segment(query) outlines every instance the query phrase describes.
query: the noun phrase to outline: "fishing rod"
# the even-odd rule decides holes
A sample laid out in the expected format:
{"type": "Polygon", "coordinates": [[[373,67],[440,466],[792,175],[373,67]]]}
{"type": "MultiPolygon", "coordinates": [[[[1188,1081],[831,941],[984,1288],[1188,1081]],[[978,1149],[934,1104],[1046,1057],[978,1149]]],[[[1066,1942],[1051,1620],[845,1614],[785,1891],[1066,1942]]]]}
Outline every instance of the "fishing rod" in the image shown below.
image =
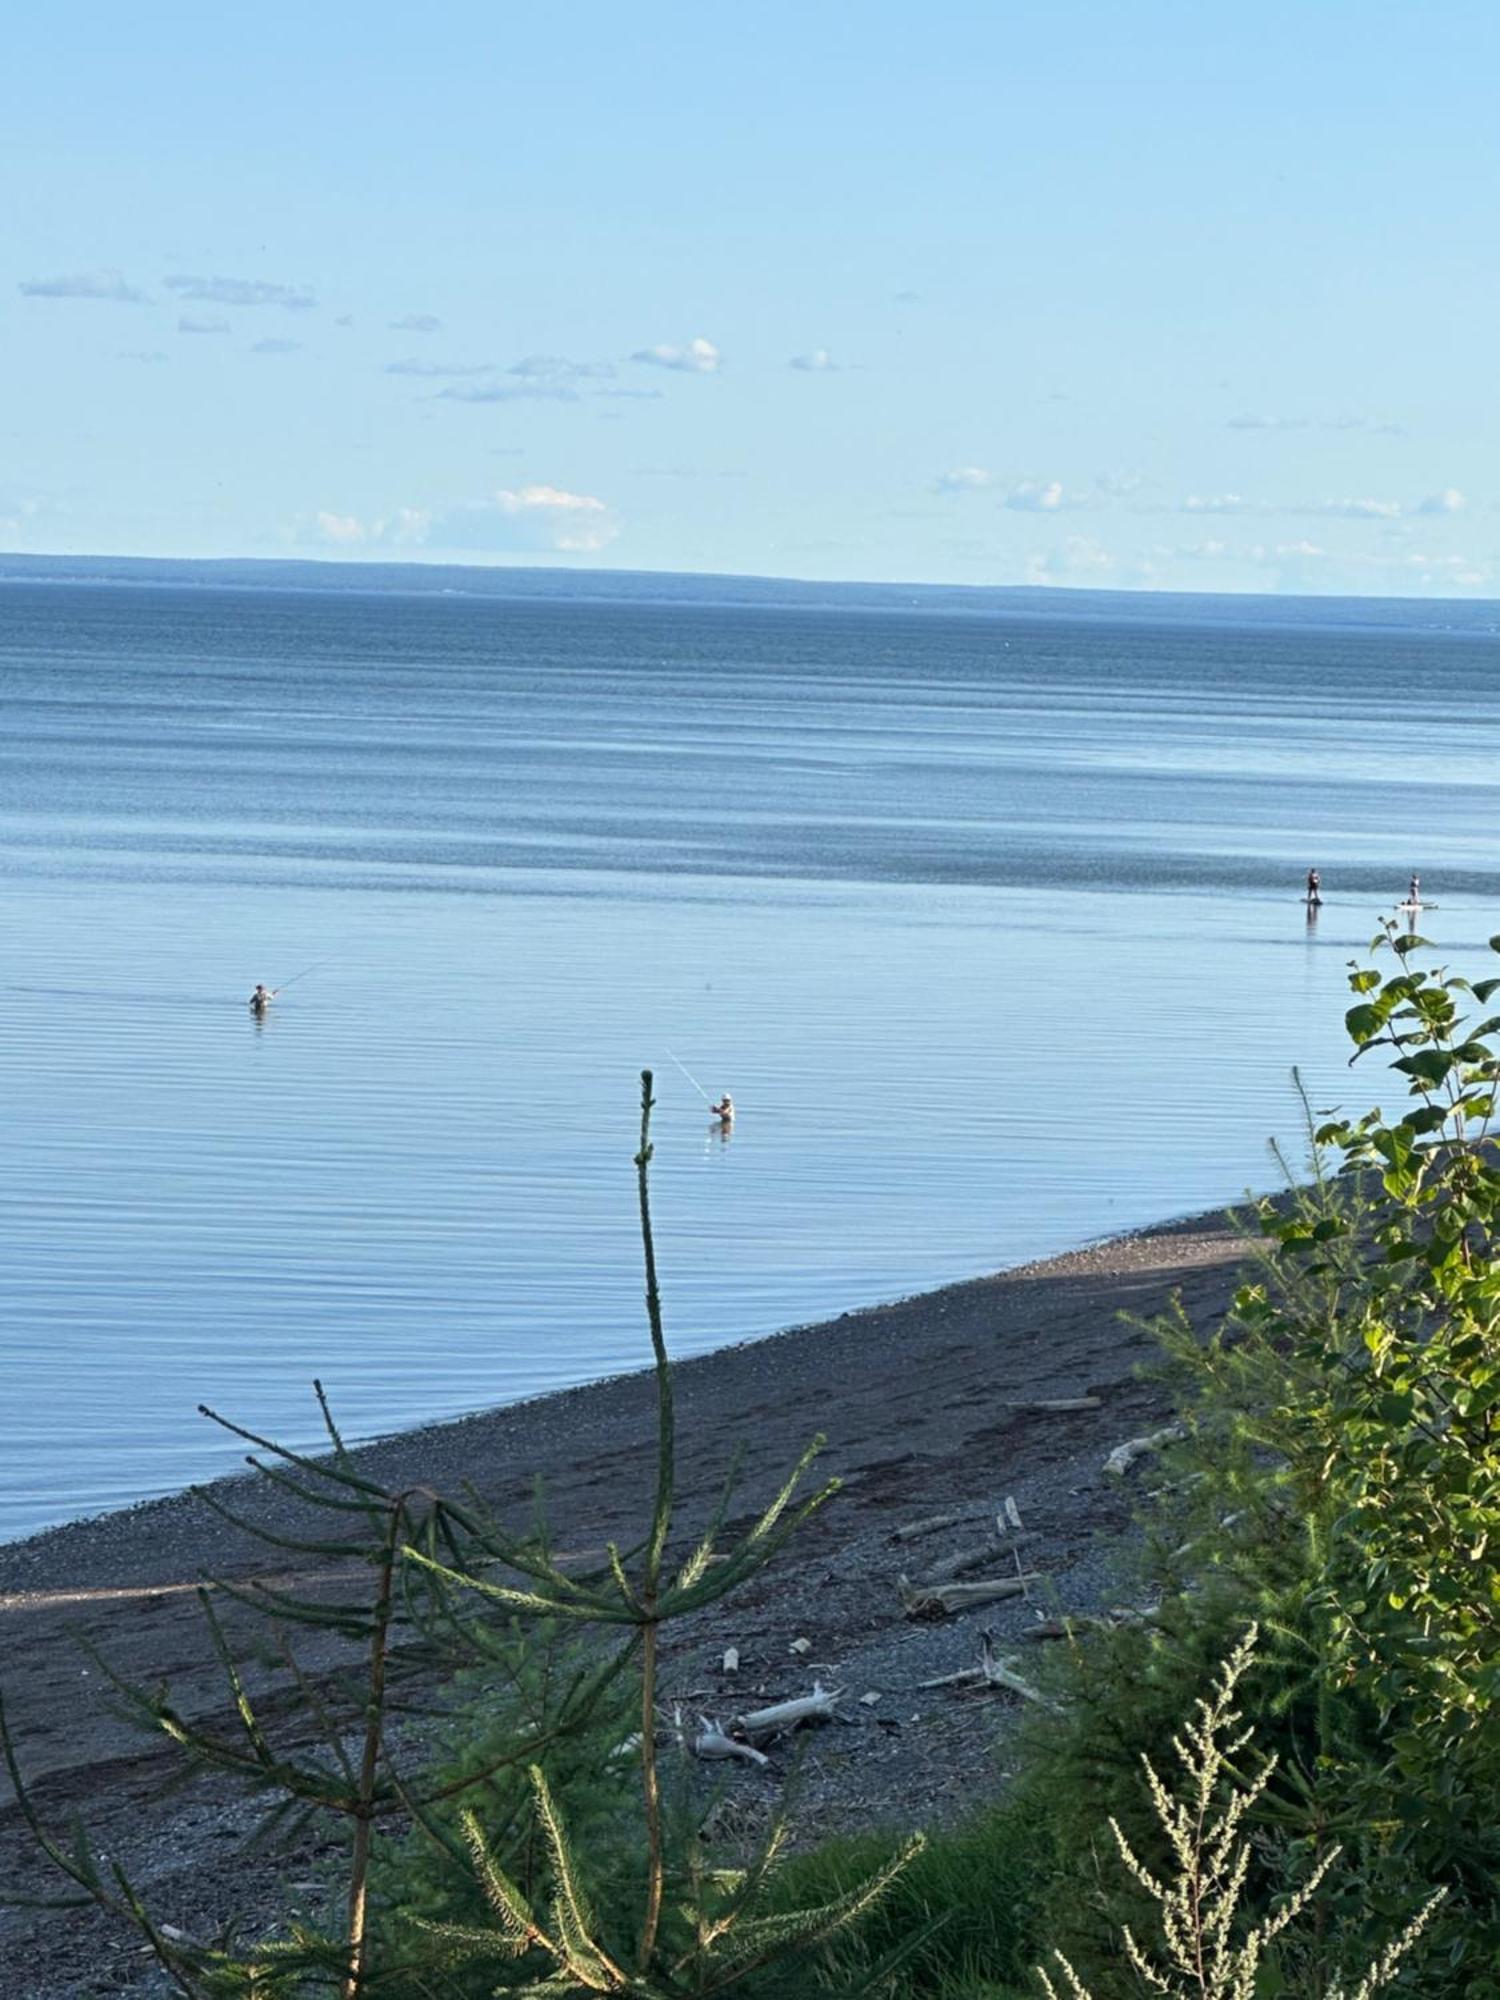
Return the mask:
{"type": "Polygon", "coordinates": [[[279,993],[302,978],[332,962],[331,960],[324,960],[311,965],[283,982],[275,991],[279,993]]]}
{"type": "Polygon", "coordinates": [[[704,1100],[712,1108],[712,1101],[709,1095],[697,1081],[692,1074],[669,1048],[666,1053],[704,1100]]]}

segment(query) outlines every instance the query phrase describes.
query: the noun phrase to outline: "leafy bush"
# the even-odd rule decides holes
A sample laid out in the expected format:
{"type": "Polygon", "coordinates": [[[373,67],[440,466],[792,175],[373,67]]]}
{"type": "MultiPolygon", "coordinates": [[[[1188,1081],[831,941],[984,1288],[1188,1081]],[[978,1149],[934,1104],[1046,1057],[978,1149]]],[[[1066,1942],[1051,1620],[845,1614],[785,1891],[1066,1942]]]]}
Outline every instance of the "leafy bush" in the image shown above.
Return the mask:
{"type": "MultiPolygon", "coordinates": [[[[1238,1727],[1241,1717],[1232,1704],[1256,1642],[1253,1627],[1220,1671],[1211,1700],[1197,1702],[1195,1714],[1171,1743],[1182,1771],[1180,1792],[1174,1793],[1147,1757],[1142,1761],[1164,1864],[1147,1865],[1114,1818],[1109,1823],[1125,1871],[1152,1909],[1157,1940],[1143,1946],[1128,1923],[1119,1932],[1123,1957],[1143,1989],[1185,2000],[1254,2000],[1273,1945],[1303,1917],[1340,1852],[1335,1845],[1317,1856],[1304,1880],[1284,1894],[1273,1911],[1245,1923],[1242,1910],[1252,1854],[1247,1825],[1276,1765],[1273,1757],[1246,1779],[1234,1770],[1255,1732],[1238,1727]]],[[[1402,1930],[1364,1969],[1351,1995],[1340,1985],[1325,1989],[1324,2000],[1368,2000],[1392,1981],[1443,1895],[1439,1890],[1424,1903],[1402,1930]]],[[[1062,1948],[1054,1948],[1051,1957],[1058,1984],[1044,1967],[1038,1974],[1049,2000],[1092,2000],[1062,1948]]]]}
{"type": "Polygon", "coordinates": [[[1151,1565],[1163,1606],[1157,1629],[1095,1642],[1071,1669],[1079,1699],[1059,1733],[1033,1750],[1033,1768],[1052,1770],[1054,1807],[1078,1821],[1092,1800],[1116,1809],[1126,1749],[1149,1749],[1160,1724],[1159,1689],[1248,1616],[1261,1621],[1268,1645],[1257,1679],[1258,1723],[1281,1759],[1277,1780],[1256,1805],[1255,1824],[1309,1850],[1342,1839],[1350,1865],[1302,1975],[1309,1990],[1380,1947],[1433,1882],[1453,1892],[1436,1921],[1422,1987],[1449,2000],[1495,2000],[1500,1993],[1500,1837],[1492,1805],[1500,1784],[1500,1383],[1500,1176],[1488,1135],[1500,1070],[1491,1042],[1500,1018],[1464,1023],[1462,997],[1485,1003],[1500,985],[1421,968],[1423,941],[1388,928],[1376,943],[1395,968],[1352,967],[1354,1056],[1389,1047],[1408,1099],[1400,1115],[1314,1122],[1311,1180],[1290,1198],[1260,1208],[1264,1253],[1225,1325],[1205,1344],[1178,1314],[1160,1323],[1187,1432],[1146,1515],[1151,1565]]]}

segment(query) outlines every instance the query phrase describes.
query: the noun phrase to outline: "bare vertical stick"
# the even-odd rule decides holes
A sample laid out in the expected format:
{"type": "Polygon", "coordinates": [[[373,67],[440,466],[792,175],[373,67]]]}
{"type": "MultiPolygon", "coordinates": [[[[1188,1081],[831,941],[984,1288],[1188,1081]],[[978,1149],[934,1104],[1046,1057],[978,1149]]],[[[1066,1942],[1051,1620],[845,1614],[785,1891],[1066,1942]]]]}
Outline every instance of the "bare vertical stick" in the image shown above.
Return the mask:
{"type": "Polygon", "coordinates": [[[635,1159],[646,1284],[646,1304],[656,1375],[658,1406],[658,1481],[652,1529],[647,1546],[641,1598],[642,1673],[641,1736],[642,1777],[648,1852],[646,1902],[638,1951],[639,1968],[645,1973],[654,1955],[664,1891],[664,1866],[660,1784],[655,1741],[656,1722],[657,1612],[662,1561],[670,1527],[675,1473],[675,1448],[673,1386],[665,1343],[649,1203],[650,1121],[653,1104],[651,1070],[642,1070],[640,1149],[635,1159]]]}
{"type": "Polygon", "coordinates": [[[375,1790],[385,1716],[385,1689],[393,1595],[393,1575],[402,1537],[404,1498],[399,1496],[391,1502],[380,1559],[379,1584],[372,1625],[365,1729],[356,1801],[348,1903],[348,1969],[341,1988],[345,2000],[359,2000],[365,1976],[368,1883],[375,1790]]]}

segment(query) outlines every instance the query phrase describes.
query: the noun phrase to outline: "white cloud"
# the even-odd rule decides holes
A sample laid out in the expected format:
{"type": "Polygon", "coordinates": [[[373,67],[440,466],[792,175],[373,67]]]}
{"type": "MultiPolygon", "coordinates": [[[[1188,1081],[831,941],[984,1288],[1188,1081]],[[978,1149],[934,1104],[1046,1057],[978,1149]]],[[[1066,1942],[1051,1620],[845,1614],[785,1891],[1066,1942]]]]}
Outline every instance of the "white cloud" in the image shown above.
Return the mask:
{"type": "Polygon", "coordinates": [[[224,335],[230,333],[231,329],[228,321],[222,318],[200,318],[187,315],[182,315],[177,322],[177,332],[186,335],[224,335]]]}
{"type": "Polygon", "coordinates": [[[17,289],[28,297],[89,300],[116,303],[144,303],[148,295],[127,283],[120,270],[106,269],[21,281],[17,289]]]}
{"type": "Polygon", "coordinates": [[[1490,587],[1495,574],[1493,564],[1464,555],[1400,549],[1336,550],[1307,538],[1232,544],[1218,539],[1153,548],[1151,555],[1166,562],[1213,565],[1224,573],[1221,581],[1285,592],[1342,592],[1350,594],[1442,593],[1490,587]]]}
{"type": "Polygon", "coordinates": [[[506,516],[537,519],[549,523],[555,546],[565,550],[590,550],[604,547],[619,531],[608,522],[608,510],[603,500],[591,495],[581,495],[546,485],[531,485],[515,491],[503,488],[496,496],[496,503],[506,516]]]}
{"type": "Polygon", "coordinates": [[[992,485],[992,475],[986,468],[971,465],[954,468],[938,476],[934,483],[934,490],[941,493],[954,493],[984,489],[992,485]]]}
{"type": "Polygon", "coordinates": [[[253,343],[251,352],[259,354],[282,355],[302,350],[303,343],[297,340],[281,338],[266,338],[253,343]]]}
{"type": "Polygon", "coordinates": [[[501,488],[490,500],[449,512],[433,523],[431,539],[435,545],[456,549],[527,550],[575,554],[599,552],[617,537],[619,530],[606,503],[598,497],[543,484],[534,484],[515,489],[501,488]]]}
{"type": "Polygon", "coordinates": [[[502,554],[591,554],[606,548],[617,536],[620,528],[604,499],[549,484],[537,483],[499,489],[483,500],[438,511],[405,506],[372,516],[321,509],[300,530],[302,538],[348,552],[417,547],[438,551],[502,554]]]}
{"type": "Polygon", "coordinates": [[[1331,498],[1316,502],[1280,502],[1251,500],[1238,493],[1203,494],[1191,493],[1178,505],[1179,512],[1197,515],[1231,515],[1269,517],[1311,516],[1353,520],[1394,522],[1415,514],[1452,514],[1463,510],[1465,497],[1453,488],[1410,507],[1397,499],[1366,496],[1331,498]]]}
{"type": "Polygon", "coordinates": [[[310,289],[270,281],[237,279],[219,276],[173,275],[162,280],[166,287],[184,299],[229,306],[276,306],[291,310],[307,310],[316,304],[316,296],[310,289]]]}
{"type": "Polygon", "coordinates": [[[1060,481],[1025,480],[1018,483],[1003,495],[1000,503],[1005,509],[1027,512],[1055,512],[1077,503],[1068,496],[1060,481]]]}
{"type": "Polygon", "coordinates": [[[1131,497],[1142,489],[1146,483],[1144,475],[1128,468],[1097,474],[1094,483],[1094,491],[1100,499],[1121,499],[1131,497]]]}
{"type": "Polygon", "coordinates": [[[1061,545],[1048,551],[1035,553],[1028,558],[1026,575],[1028,583],[1039,584],[1099,585],[1116,574],[1119,566],[1117,557],[1091,537],[1070,535],[1061,545]]]}
{"type": "Polygon", "coordinates": [[[407,358],[387,363],[384,371],[391,374],[427,378],[460,378],[484,376],[495,372],[494,364],[488,362],[465,364],[436,362],[415,358],[407,358]]]}
{"type": "Polygon", "coordinates": [[[1181,504],[1181,511],[1192,514],[1238,515],[1262,511],[1257,506],[1235,492],[1213,495],[1189,494],[1181,504]]]}
{"type": "Polygon", "coordinates": [[[121,352],[117,358],[144,364],[162,364],[167,362],[169,356],[162,350],[127,350],[121,352]]]}
{"type": "Polygon", "coordinates": [[[791,358],[789,365],[792,369],[804,372],[837,372],[841,366],[834,359],[828,349],[820,347],[791,358]]]}
{"type": "Polygon", "coordinates": [[[349,314],[345,314],[337,317],[334,321],[334,325],[340,328],[350,328],[355,324],[353,316],[349,314]]]}
{"type": "Polygon", "coordinates": [[[432,518],[424,510],[399,507],[390,514],[369,519],[321,510],[315,516],[316,532],[321,539],[336,546],[347,547],[374,545],[417,546],[426,540],[432,518]]]}
{"type": "Polygon", "coordinates": [[[1227,427],[1234,430],[1282,432],[1314,429],[1334,432],[1365,431],[1375,435],[1397,436],[1403,434],[1403,427],[1394,422],[1347,414],[1330,417],[1290,417],[1282,415],[1243,414],[1228,419],[1227,427]]]}
{"type": "Polygon", "coordinates": [[[24,534],[32,521],[42,510],[42,504],[38,499],[0,494],[0,536],[8,540],[19,538],[24,534]]]}
{"type": "Polygon", "coordinates": [[[622,387],[608,387],[591,392],[597,397],[624,400],[663,400],[664,392],[658,388],[622,387]]]}
{"type": "Polygon", "coordinates": [[[527,380],[565,382],[587,379],[610,379],[616,374],[613,364],[606,362],[577,362],[560,356],[545,354],[532,354],[513,364],[507,373],[527,380]]]}
{"type": "Polygon", "coordinates": [[[1399,518],[1403,511],[1400,502],[1373,498],[1348,498],[1323,501],[1314,511],[1335,518],[1391,520],[1399,518]]]}
{"type": "Polygon", "coordinates": [[[318,531],[326,541],[339,545],[356,545],[369,539],[369,531],[365,523],[355,516],[341,515],[326,511],[319,511],[315,518],[318,531]]]}
{"type": "Polygon", "coordinates": [[[1309,428],[1309,420],[1272,416],[1247,415],[1230,418],[1226,427],[1235,430],[1288,431],[1309,428]]]}
{"type": "Polygon", "coordinates": [[[442,327],[442,321],[432,314],[410,313],[388,323],[390,329],[428,334],[440,331],[442,327]]]}
{"type": "Polygon", "coordinates": [[[545,401],[578,402],[579,392],[567,384],[543,382],[526,382],[514,385],[483,383],[448,387],[438,392],[439,399],[478,404],[504,403],[518,401],[545,401]]]}
{"type": "Polygon", "coordinates": [[[699,335],[683,346],[664,343],[636,351],[632,357],[635,361],[672,370],[705,374],[719,372],[722,356],[716,344],[699,335]]]}
{"type": "Polygon", "coordinates": [[[1191,544],[1180,544],[1173,547],[1159,547],[1153,551],[1153,555],[1191,561],[1203,561],[1222,560],[1231,554],[1230,544],[1211,538],[1202,542],[1191,544]]]}

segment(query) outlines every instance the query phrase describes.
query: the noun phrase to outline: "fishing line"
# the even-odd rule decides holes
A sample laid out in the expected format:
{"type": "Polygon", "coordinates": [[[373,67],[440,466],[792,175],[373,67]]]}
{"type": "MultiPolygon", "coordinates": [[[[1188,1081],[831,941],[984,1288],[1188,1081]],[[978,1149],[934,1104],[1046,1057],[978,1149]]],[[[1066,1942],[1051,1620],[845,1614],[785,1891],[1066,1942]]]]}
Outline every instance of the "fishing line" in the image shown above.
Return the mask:
{"type": "Polygon", "coordinates": [[[302,978],[332,962],[331,960],[317,962],[282,982],[275,990],[278,994],[302,978]]]}
{"type": "Polygon", "coordinates": [[[682,1063],[669,1048],[666,1053],[704,1100],[712,1109],[712,1101],[709,1095],[683,1063],[682,1063]]]}

